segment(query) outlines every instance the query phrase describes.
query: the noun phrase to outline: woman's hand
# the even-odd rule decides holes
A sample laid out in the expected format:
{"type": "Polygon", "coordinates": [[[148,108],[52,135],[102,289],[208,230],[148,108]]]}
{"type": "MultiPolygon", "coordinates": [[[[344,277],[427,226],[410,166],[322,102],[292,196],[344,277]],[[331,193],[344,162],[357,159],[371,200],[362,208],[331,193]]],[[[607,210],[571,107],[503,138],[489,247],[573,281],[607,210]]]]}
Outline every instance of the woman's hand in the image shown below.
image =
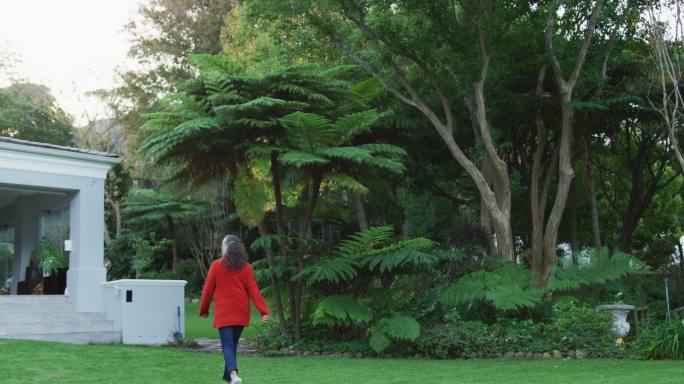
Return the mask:
{"type": "Polygon", "coordinates": [[[208,313],[200,313],[199,316],[205,318],[209,317],[208,316],[208,313]]]}
{"type": "Polygon", "coordinates": [[[263,316],[262,317],[262,323],[265,323],[269,321],[270,319],[270,315],[265,315],[263,316]]]}

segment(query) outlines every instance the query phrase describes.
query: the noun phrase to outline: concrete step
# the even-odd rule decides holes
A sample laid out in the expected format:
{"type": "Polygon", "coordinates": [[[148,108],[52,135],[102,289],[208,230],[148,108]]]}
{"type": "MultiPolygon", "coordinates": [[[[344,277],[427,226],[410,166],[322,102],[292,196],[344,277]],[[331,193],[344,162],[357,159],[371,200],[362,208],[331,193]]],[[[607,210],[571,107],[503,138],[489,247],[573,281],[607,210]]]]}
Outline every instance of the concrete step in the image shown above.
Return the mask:
{"type": "Polygon", "coordinates": [[[115,331],[113,322],[106,319],[106,314],[102,312],[75,312],[74,306],[68,303],[68,297],[61,295],[46,295],[42,296],[22,295],[20,296],[0,296],[0,338],[51,341],[78,344],[101,344],[120,343],[122,339],[121,331],[115,331]]]}
{"type": "Polygon", "coordinates": [[[0,303],[7,302],[67,302],[68,297],[63,295],[0,295],[0,303]]]}
{"type": "Polygon", "coordinates": [[[2,311],[0,314],[0,323],[17,322],[21,323],[34,321],[37,319],[48,319],[51,321],[84,321],[107,320],[106,313],[102,312],[32,312],[20,311],[16,312],[8,311],[2,311]]]}
{"type": "Polygon", "coordinates": [[[28,322],[0,322],[0,336],[22,334],[51,334],[66,333],[89,332],[105,332],[114,330],[112,321],[104,320],[88,320],[66,321],[55,321],[48,318],[43,320],[35,320],[28,322]]]}
{"type": "Polygon", "coordinates": [[[35,313],[39,312],[46,313],[75,312],[75,309],[73,305],[66,302],[0,302],[0,313],[8,313],[12,312],[17,313],[35,313]]]}
{"type": "Polygon", "coordinates": [[[82,332],[60,333],[51,334],[47,333],[39,334],[19,334],[8,336],[0,336],[0,339],[36,340],[60,342],[74,344],[108,344],[121,343],[122,336],[120,331],[104,331],[102,332],[82,332]]]}

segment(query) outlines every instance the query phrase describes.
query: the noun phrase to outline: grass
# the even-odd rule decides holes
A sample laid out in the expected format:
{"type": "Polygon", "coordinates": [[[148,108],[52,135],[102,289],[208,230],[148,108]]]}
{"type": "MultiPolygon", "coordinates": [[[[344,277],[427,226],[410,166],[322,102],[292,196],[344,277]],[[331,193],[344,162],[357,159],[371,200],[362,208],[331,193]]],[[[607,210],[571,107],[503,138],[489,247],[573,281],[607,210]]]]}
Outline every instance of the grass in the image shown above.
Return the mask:
{"type": "MultiPolygon", "coordinates": [[[[218,339],[218,331],[212,326],[213,312],[213,304],[208,318],[202,318],[198,315],[199,309],[199,304],[189,304],[185,303],[185,324],[186,338],[194,339],[203,338],[218,339]]],[[[251,324],[243,331],[243,338],[249,338],[255,335],[260,329],[261,318],[259,313],[252,303],[251,318],[251,324]]]]}
{"type": "MultiPolygon", "coordinates": [[[[657,384],[682,383],[683,361],[554,360],[521,361],[501,360],[435,361],[390,359],[386,360],[319,357],[268,358],[260,357],[239,357],[240,369],[246,384],[292,384],[296,383],[337,384],[341,382],[361,382],[365,384],[406,383],[436,384],[441,383],[497,384],[642,383],[657,384]]],[[[109,346],[78,346],[53,343],[0,340],[0,380],[3,384],[62,383],[66,384],[89,383],[165,384],[220,383],[223,363],[221,355],[182,351],[168,348],[138,347],[117,345],[109,346]]]]}

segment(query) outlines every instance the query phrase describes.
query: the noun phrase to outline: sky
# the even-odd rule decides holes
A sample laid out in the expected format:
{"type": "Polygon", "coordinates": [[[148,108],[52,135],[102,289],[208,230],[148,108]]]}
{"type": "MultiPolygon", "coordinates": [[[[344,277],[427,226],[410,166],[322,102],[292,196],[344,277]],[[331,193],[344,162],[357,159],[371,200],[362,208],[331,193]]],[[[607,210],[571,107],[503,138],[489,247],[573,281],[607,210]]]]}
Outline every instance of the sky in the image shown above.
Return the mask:
{"type": "Polygon", "coordinates": [[[126,56],[130,43],[128,34],[123,30],[124,25],[134,16],[139,6],[145,0],[0,0],[0,49],[12,51],[21,61],[16,66],[19,77],[34,82],[48,86],[62,108],[73,116],[77,125],[85,124],[89,119],[106,117],[106,107],[94,98],[86,96],[87,91],[113,87],[115,83],[115,71],[117,67],[130,68],[134,65],[126,56]]]}

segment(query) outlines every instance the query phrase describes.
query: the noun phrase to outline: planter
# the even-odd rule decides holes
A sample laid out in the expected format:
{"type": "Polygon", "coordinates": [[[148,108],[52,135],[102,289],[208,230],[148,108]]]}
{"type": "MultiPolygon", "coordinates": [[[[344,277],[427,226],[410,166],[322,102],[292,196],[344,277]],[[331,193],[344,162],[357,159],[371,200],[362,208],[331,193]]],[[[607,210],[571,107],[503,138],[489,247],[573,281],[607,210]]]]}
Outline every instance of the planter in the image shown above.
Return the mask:
{"type": "Polygon", "coordinates": [[[635,309],[634,305],[614,304],[609,305],[601,305],[597,306],[597,309],[604,310],[612,312],[614,320],[614,324],[612,329],[621,337],[625,337],[629,333],[630,325],[627,321],[627,316],[629,312],[635,309]]]}
{"type": "Polygon", "coordinates": [[[59,268],[54,276],[45,277],[43,278],[44,286],[44,295],[63,295],[66,287],[67,268],[59,268]]]}

